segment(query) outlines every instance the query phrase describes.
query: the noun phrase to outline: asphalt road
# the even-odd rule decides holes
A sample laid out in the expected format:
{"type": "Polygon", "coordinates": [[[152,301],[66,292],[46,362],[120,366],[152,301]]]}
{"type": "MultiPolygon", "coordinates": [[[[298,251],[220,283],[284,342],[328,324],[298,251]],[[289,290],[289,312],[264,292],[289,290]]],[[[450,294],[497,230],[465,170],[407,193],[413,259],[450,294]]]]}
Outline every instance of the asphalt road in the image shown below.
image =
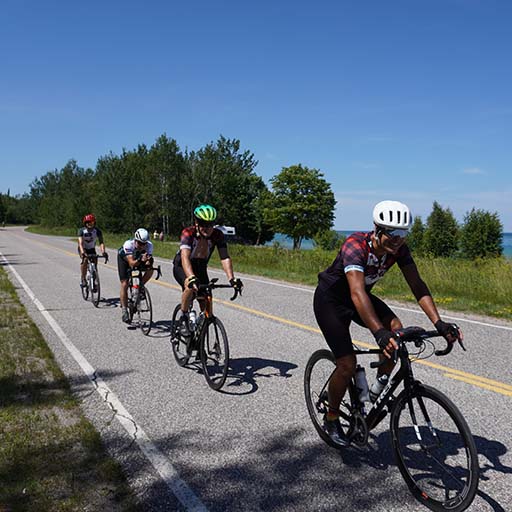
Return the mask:
{"type": "MultiPolygon", "coordinates": [[[[273,511],[321,511],[340,510],[397,511],[426,510],[412,498],[393,459],[387,420],[373,432],[369,449],[339,452],[328,447],[318,437],[310,421],[303,398],[303,370],[312,351],[326,347],[312,313],[312,288],[243,275],[244,295],[235,302],[229,302],[230,290],[218,290],[214,310],[225,324],[230,340],[232,367],[222,393],[211,390],[198,370],[177,367],[173,357],[168,334],[171,313],[181,294],[173,278],[171,261],[160,260],[164,277],[148,284],[153,298],[155,327],[149,337],[121,322],[115,248],[109,249],[110,264],[99,264],[103,299],[98,309],[82,299],[79,286],[79,261],[75,243],[66,238],[34,235],[17,228],[0,229],[0,257],[29,312],[44,335],[85,410],[103,436],[108,450],[120,460],[145,510],[273,511]]],[[[512,323],[453,313],[445,313],[463,328],[468,351],[455,350],[445,358],[434,357],[415,365],[415,376],[442,391],[455,402],[469,423],[477,445],[481,470],[479,491],[470,511],[512,511],[512,399],[512,323]]],[[[431,327],[417,307],[392,304],[405,325],[431,327]]],[[[370,333],[356,326],[353,330],[354,340],[373,344],[370,333]]],[[[224,277],[212,269],[210,276],[224,277]]]]}

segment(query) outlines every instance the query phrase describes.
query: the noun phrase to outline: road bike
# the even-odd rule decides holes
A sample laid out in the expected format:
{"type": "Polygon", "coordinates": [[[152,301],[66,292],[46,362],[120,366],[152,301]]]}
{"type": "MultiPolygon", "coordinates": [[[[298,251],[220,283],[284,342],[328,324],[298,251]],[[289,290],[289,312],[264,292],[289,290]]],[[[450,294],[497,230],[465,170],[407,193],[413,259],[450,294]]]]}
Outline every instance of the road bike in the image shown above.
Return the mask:
{"type": "Polygon", "coordinates": [[[81,289],[83,299],[87,301],[89,297],[94,306],[98,308],[101,296],[100,292],[101,292],[99,275],[97,265],[97,258],[105,258],[105,265],[108,261],[108,253],[106,256],[93,254],[83,254],[82,261],[87,258],[87,269],[85,282],[82,282],[81,289]]]}
{"type": "MultiPolygon", "coordinates": [[[[436,350],[434,344],[428,339],[440,336],[437,331],[427,331],[419,327],[407,327],[394,332],[398,348],[394,353],[395,359],[400,361],[400,368],[390,379],[374,403],[360,402],[360,392],[353,377],[339,409],[341,425],[351,444],[360,447],[367,446],[369,439],[369,433],[389,412],[392,444],[398,468],[415,498],[431,510],[458,512],[465,510],[472,502],[477,491],[479,478],[478,456],[474,440],[466,420],[451,400],[438,390],[415,379],[412,369],[412,361],[436,355],[443,356],[451,352],[454,345],[450,342],[444,350],[436,350]],[[407,344],[414,346],[413,352],[409,353],[407,344]],[[401,382],[403,386],[402,391],[395,395],[401,382]]],[[[328,410],[327,387],[336,365],[334,354],[328,350],[317,350],[310,358],[306,366],[304,377],[304,387],[307,409],[317,432],[326,443],[336,448],[342,448],[323,429],[323,419],[328,410]]],[[[354,349],[356,356],[383,353],[380,349],[354,349]]],[[[383,363],[371,362],[370,367],[375,368],[383,363]]]]}
{"type": "MultiPolygon", "coordinates": [[[[171,343],[174,356],[179,366],[186,366],[191,358],[195,353],[195,360],[200,360],[205,378],[209,386],[215,390],[219,390],[225,383],[229,366],[229,344],[226,331],[220,319],[213,314],[213,301],[212,290],[218,288],[233,288],[231,284],[216,284],[219,279],[213,278],[207,285],[198,285],[198,291],[190,305],[188,315],[182,320],[181,303],[176,306],[173,313],[171,325],[171,343]],[[196,322],[190,322],[183,330],[182,322],[195,316],[197,318],[196,322]],[[199,302],[200,312],[198,316],[194,307],[195,301],[199,302]]],[[[240,288],[234,287],[234,293],[230,300],[234,301],[241,292],[240,288]]]]}
{"type": "Polygon", "coordinates": [[[160,266],[156,267],[137,266],[128,270],[128,310],[130,323],[134,324],[134,318],[136,318],[136,326],[139,327],[144,335],[148,335],[152,327],[152,303],[149,291],[143,281],[144,274],[149,270],[156,270],[157,274],[155,279],[158,280],[162,274],[160,266]]]}

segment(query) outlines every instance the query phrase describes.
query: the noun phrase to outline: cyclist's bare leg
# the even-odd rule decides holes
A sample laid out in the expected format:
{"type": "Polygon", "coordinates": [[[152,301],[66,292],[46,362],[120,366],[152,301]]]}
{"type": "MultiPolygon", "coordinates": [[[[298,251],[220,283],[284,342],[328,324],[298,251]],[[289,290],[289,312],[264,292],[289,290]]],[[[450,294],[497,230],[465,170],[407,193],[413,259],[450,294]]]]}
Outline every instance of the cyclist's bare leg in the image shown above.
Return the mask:
{"type": "Polygon", "coordinates": [[[329,382],[328,392],[329,410],[330,412],[334,413],[339,410],[339,406],[351,379],[355,373],[356,365],[356,358],[354,354],[350,354],[336,359],[336,369],[329,382]]]}
{"type": "MultiPolygon", "coordinates": [[[[381,376],[381,375],[385,374],[389,376],[392,372],[395,366],[395,364],[392,359],[388,359],[382,354],[379,355],[379,360],[384,360],[386,361],[383,365],[378,368],[377,372],[377,376],[381,376]]],[[[402,323],[396,316],[384,322],[385,328],[394,331],[403,327],[402,323]]]]}
{"type": "Polygon", "coordinates": [[[186,287],[182,294],[181,305],[181,310],[183,313],[187,312],[192,301],[194,297],[195,292],[194,290],[186,287]]]}
{"type": "Polygon", "coordinates": [[[120,302],[121,308],[127,308],[128,300],[127,294],[128,286],[128,280],[122,280],[120,284],[120,302]]]}
{"type": "Polygon", "coordinates": [[[87,264],[87,258],[82,258],[82,261],[80,266],[81,270],[81,278],[82,282],[85,282],[86,278],[87,264]]]}

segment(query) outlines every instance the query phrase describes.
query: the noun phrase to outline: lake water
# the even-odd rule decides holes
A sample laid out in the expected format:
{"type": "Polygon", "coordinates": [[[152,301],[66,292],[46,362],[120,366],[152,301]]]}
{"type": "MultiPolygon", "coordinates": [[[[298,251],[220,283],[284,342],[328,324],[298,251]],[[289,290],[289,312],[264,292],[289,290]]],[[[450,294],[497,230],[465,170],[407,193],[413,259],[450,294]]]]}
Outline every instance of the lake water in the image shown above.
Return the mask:
{"type": "MultiPolygon", "coordinates": [[[[293,247],[293,240],[285,235],[280,234],[276,234],[274,238],[271,242],[267,242],[266,246],[267,245],[271,245],[275,242],[278,242],[282,247],[291,248],[293,247]]],[[[512,233],[503,233],[503,252],[506,257],[512,258],[512,233]]],[[[313,249],[313,243],[311,239],[306,239],[302,242],[301,249],[313,249]]],[[[354,232],[355,231],[336,231],[340,234],[346,236],[354,232]]]]}

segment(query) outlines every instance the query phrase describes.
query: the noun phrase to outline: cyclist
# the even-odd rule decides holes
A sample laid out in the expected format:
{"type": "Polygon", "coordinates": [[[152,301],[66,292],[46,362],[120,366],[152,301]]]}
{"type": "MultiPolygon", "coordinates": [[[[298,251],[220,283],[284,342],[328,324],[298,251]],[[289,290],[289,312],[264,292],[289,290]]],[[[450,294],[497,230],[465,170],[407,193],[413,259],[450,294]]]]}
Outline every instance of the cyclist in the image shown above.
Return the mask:
{"type": "MultiPolygon", "coordinates": [[[[152,252],[153,254],[153,245],[149,239],[149,233],[145,228],[140,228],[135,231],[134,238],[125,241],[123,245],[118,251],[117,264],[118,262],[118,272],[121,285],[120,292],[120,302],[122,310],[122,321],[126,323],[130,322],[129,315],[127,307],[128,303],[128,283],[129,277],[128,272],[129,268],[133,269],[138,268],[142,270],[152,267],[153,261],[152,252]]],[[[145,270],[142,280],[145,285],[152,276],[153,270],[145,270]]]]}
{"type": "Polygon", "coordinates": [[[324,419],[324,429],[339,446],[349,444],[339,422],[339,407],[349,382],[355,373],[356,363],[349,327],[352,320],[371,331],[384,352],[380,359],[388,359],[377,371],[377,381],[372,387],[374,401],[385,384],[394,367],[391,357],[397,347],[392,332],[402,327],[402,323],[393,311],[380,299],[370,292],[373,286],[393,264],[397,262],[403,275],[420,306],[437,330],[451,343],[462,337],[462,333],[452,324],[442,321],[429,290],[419,273],[405,240],[412,222],[411,212],[405,204],[395,201],[381,201],[373,209],[374,230],[369,232],[355,232],[347,238],[332,264],[318,276],[319,280],[314,296],[314,313],[321,330],[336,359],[336,368],[330,381],[328,391],[329,410],[324,419]]]}
{"type": "Polygon", "coordinates": [[[193,298],[198,289],[198,284],[207,284],[209,280],[207,269],[208,262],[216,246],[221,260],[222,267],[231,285],[235,288],[241,289],[243,285],[242,281],[234,277],[232,261],[228,253],[227,245],[224,233],[213,225],[217,217],[217,211],[212,205],[202,204],[195,208],[193,214],[195,224],[182,230],[179,250],[174,259],[173,275],[182,288],[181,315],[180,321],[183,335],[188,335],[188,309],[193,298]]]}
{"type": "MultiPolygon", "coordinates": [[[[81,282],[80,284],[82,288],[86,286],[86,282],[87,260],[86,255],[91,255],[96,256],[96,240],[98,240],[102,255],[105,259],[105,264],[108,260],[108,255],[105,251],[105,247],[102,232],[96,225],[96,219],[93,213],[84,216],[82,220],[83,225],[78,232],[78,252],[81,258],[81,282]]],[[[95,262],[97,263],[97,258],[95,258],[95,262]]]]}

